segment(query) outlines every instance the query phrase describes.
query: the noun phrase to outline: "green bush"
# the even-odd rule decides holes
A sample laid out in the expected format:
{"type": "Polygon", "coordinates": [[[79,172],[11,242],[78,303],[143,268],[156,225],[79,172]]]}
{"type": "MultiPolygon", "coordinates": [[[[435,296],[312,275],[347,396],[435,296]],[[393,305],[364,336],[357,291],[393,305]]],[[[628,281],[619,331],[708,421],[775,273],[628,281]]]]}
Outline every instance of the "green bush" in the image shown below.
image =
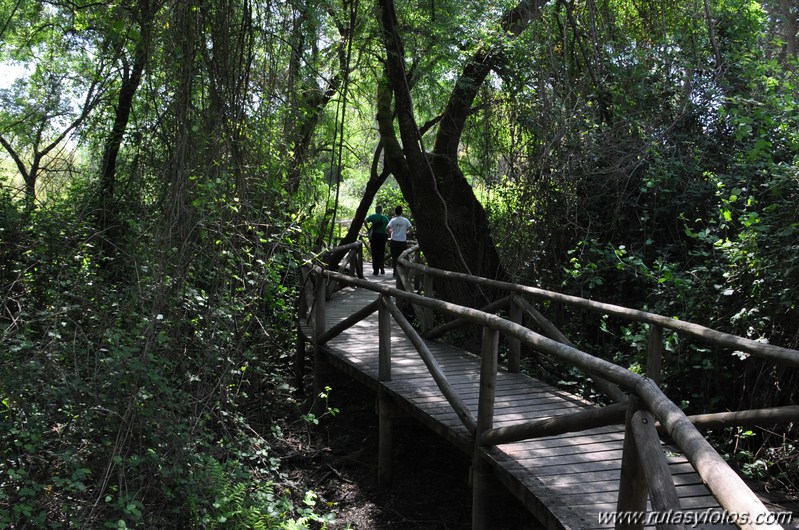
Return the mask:
{"type": "Polygon", "coordinates": [[[9,201],[2,202],[2,234],[17,233],[16,246],[4,254],[4,290],[13,294],[2,331],[0,353],[0,526],[11,528],[174,528],[202,526],[220,528],[300,528],[327,525],[326,507],[313,504],[313,493],[282,485],[278,456],[267,443],[273,432],[260,433],[249,419],[255,411],[286,403],[283,375],[293,343],[294,242],[298,228],[282,219],[239,215],[225,204],[196,205],[204,210],[195,237],[180,248],[160,248],[145,219],[131,220],[125,240],[116,241],[117,252],[107,254],[90,219],[84,222],[72,207],[77,198],[22,216],[9,201]]]}

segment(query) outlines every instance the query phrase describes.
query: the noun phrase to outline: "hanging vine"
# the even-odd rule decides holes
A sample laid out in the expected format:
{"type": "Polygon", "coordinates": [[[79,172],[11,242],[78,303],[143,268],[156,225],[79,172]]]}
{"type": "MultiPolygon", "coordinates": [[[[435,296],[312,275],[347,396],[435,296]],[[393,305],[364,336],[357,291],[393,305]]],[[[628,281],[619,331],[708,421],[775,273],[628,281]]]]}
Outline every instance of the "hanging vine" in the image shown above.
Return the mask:
{"type": "Polygon", "coordinates": [[[335,184],[335,196],[327,239],[328,243],[332,245],[337,212],[340,198],[340,193],[345,125],[347,101],[350,77],[349,75],[352,56],[352,47],[357,19],[359,0],[345,0],[345,5],[349,6],[349,15],[348,28],[342,32],[346,40],[346,51],[343,51],[344,57],[341,61],[344,76],[341,94],[337,107],[333,139],[333,148],[331,152],[330,184],[328,195],[328,204],[333,181],[335,184]]]}

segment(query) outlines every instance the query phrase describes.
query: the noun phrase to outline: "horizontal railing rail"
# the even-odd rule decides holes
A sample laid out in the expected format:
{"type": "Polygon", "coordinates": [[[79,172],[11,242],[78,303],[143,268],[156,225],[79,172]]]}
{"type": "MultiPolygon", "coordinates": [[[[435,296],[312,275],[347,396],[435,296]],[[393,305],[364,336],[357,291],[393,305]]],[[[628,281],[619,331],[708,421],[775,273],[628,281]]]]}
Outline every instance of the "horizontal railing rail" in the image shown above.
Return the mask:
{"type": "MultiPolygon", "coordinates": [[[[483,450],[490,446],[619,423],[626,423],[618,509],[626,511],[646,511],[647,491],[655,510],[679,510],[679,503],[666,464],[657,433],[658,428],[670,437],[694,468],[722,508],[730,513],[747,513],[749,519],[736,521],[740,528],[778,529],[778,524],[757,524],[753,521],[768,521],[769,512],[758,498],[707,441],[681,409],[666,396],[655,381],[580,350],[563,337],[550,338],[523,326],[517,313],[512,321],[486,312],[317,267],[312,272],[320,280],[315,284],[316,300],[312,320],[315,352],[319,352],[324,343],[376,310],[379,314],[379,381],[385,383],[391,380],[389,319],[393,318],[411,341],[447,400],[473,438],[477,481],[485,461],[483,450]],[[627,404],[620,404],[498,428],[493,427],[495,381],[498,367],[498,339],[500,334],[618,386],[633,397],[627,404]],[[412,304],[422,315],[422,322],[428,321],[430,312],[482,326],[483,334],[478,410],[476,418],[450,385],[420,336],[391,299],[412,304]],[[325,286],[330,281],[371,290],[379,295],[378,300],[329,330],[324,327],[325,286]]],[[[434,294],[428,278],[442,277],[462,280],[492,288],[503,288],[516,295],[527,294],[683,332],[718,345],[728,345],[789,366],[799,366],[799,352],[735,337],[700,326],[640,311],[585,300],[544,290],[439,270],[400,258],[398,286],[412,286],[414,270],[424,274],[424,295],[434,294]]],[[[786,421],[798,420],[796,408],[787,408],[761,417],[786,421]]],[[[535,308],[521,306],[536,318],[535,308]]],[[[475,522],[481,521],[481,515],[472,515],[475,522]]]]}
{"type": "MultiPolygon", "coordinates": [[[[303,262],[300,267],[301,284],[298,307],[298,316],[302,319],[307,318],[313,309],[314,289],[311,284],[313,280],[311,270],[316,266],[332,270],[344,271],[351,275],[363,278],[363,254],[364,242],[359,240],[348,244],[325,248],[303,262]]],[[[333,292],[337,286],[331,281],[326,290],[326,298],[333,292]]]]}
{"type": "Polygon", "coordinates": [[[437,269],[401,258],[400,265],[418,271],[425,275],[462,281],[476,285],[534,297],[598,313],[647,324],[674,331],[696,339],[707,344],[742,351],[779,364],[799,368],[799,357],[796,350],[782,347],[725,333],[700,325],[648,312],[590,300],[534,287],[473,276],[466,274],[437,269]]]}
{"type": "MultiPolygon", "coordinates": [[[[324,299],[329,298],[336,285],[332,282],[322,282],[311,273],[314,267],[324,266],[331,269],[343,270],[358,277],[363,278],[363,241],[357,241],[352,243],[323,249],[303,262],[300,267],[300,285],[297,307],[298,325],[304,320],[310,320],[311,325],[316,325],[313,320],[318,294],[317,283],[324,283],[324,299]],[[334,263],[328,263],[337,256],[338,260],[334,263]]],[[[294,362],[295,377],[294,384],[300,390],[303,386],[302,382],[305,369],[305,342],[302,338],[302,333],[298,333],[298,338],[294,362]]]]}

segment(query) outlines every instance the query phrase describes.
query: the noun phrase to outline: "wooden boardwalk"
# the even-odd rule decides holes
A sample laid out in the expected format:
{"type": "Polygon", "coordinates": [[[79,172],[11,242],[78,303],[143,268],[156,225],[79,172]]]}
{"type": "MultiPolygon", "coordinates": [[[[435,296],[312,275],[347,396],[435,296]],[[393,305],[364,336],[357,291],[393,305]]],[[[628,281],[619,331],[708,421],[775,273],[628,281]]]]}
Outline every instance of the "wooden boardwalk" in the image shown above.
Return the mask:
{"type": "MultiPolygon", "coordinates": [[[[600,513],[616,511],[624,434],[624,425],[612,426],[492,447],[486,453],[495,476],[546,528],[579,530],[613,528],[614,522],[600,522],[600,513]]],[[[472,438],[444,397],[413,346],[396,325],[392,326],[391,351],[391,381],[378,384],[378,320],[376,312],[325,344],[321,350],[327,362],[375,391],[380,385],[402,411],[413,417],[471,457],[474,448],[472,438]]],[[[596,406],[581,398],[524,375],[511,373],[500,367],[496,385],[494,428],[521,421],[567,414],[596,406]]],[[[477,356],[438,341],[428,341],[429,346],[450,382],[475,416],[478,402],[480,362],[477,356]]],[[[719,506],[685,458],[670,447],[663,445],[683,512],[720,511],[719,506]]],[[[334,295],[327,305],[325,330],[377,299],[377,294],[366,289],[346,288],[334,295]]],[[[385,276],[367,276],[369,280],[394,285],[390,273],[385,276]]],[[[312,341],[312,329],[305,324],[300,328],[306,340],[312,341]]],[[[694,528],[736,528],[729,525],[700,525],[694,528]]]]}

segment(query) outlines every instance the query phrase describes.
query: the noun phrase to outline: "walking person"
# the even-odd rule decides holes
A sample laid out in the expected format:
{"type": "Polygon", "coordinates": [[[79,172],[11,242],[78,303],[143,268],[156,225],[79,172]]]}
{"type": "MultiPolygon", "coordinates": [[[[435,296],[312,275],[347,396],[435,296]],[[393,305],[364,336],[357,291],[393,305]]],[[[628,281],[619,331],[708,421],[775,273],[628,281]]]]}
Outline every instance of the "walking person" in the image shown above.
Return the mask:
{"type": "Polygon", "coordinates": [[[400,255],[407,247],[407,238],[408,234],[413,232],[412,226],[409,220],[402,216],[403,210],[402,206],[395,207],[395,216],[388,222],[388,227],[390,239],[390,248],[392,259],[392,265],[394,268],[393,276],[397,276],[397,271],[398,259],[400,255]]]}
{"type": "Polygon", "coordinates": [[[375,213],[369,216],[364,220],[369,224],[368,228],[370,231],[370,248],[372,256],[373,268],[373,275],[381,274],[385,274],[384,266],[387,237],[387,226],[389,223],[389,218],[382,213],[383,209],[382,205],[377,205],[375,209],[375,213]]]}

